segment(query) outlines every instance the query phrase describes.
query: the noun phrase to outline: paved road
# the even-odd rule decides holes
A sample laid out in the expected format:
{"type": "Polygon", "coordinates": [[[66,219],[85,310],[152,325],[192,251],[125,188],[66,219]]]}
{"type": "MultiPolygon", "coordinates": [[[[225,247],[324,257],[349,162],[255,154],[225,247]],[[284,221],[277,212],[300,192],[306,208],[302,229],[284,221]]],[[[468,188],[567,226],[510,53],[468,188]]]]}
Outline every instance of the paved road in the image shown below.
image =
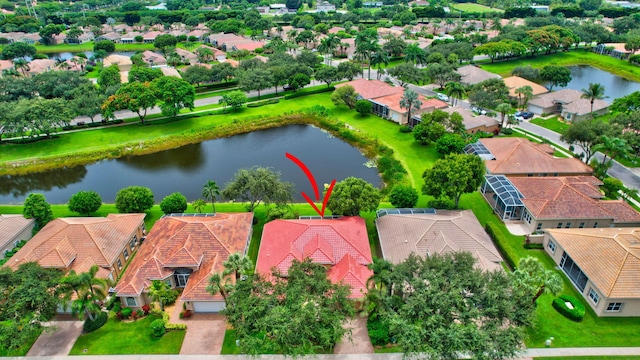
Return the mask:
{"type": "MultiPolygon", "coordinates": [[[[618,162],[614,160],[612,166],[607,172],[609,175],[622,181],[625,187],[640,190],[640,171],[637,169],[629,169],[618,162]]],[[[569,144],[559,139],[561,135],[557,133],[542,127],[531,123],[527,121],[523,121],[517,126],[529,132],[544,138],[566,149],[569,149],[569,144]]],[[[602,160],[603,156],[601,153],[597,153],[594,157],[599,160],[602,160]]],[[[576,152],[582,152],[582,148],[576,145],[576,152]]]]}

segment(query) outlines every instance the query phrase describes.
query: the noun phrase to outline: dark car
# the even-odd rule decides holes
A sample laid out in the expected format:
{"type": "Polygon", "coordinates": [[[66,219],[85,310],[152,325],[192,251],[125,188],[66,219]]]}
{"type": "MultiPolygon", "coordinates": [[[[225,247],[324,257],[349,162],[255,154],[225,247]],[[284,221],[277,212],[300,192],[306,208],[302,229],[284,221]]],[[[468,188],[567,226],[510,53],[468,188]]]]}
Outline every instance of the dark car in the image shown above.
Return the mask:
{"type": "Polygon", "coordinates": [[[534,117],[534,114],[531,112],[522,112],[521,115],[524,119],[530,119],[534,117]]]}
{"type": "Polygon", "coordinates": [[[288,90],[292,90],[292,88],[289,84],[285,84],[284,86],[283,84],[283,90],[287,91],[288,90]]]}

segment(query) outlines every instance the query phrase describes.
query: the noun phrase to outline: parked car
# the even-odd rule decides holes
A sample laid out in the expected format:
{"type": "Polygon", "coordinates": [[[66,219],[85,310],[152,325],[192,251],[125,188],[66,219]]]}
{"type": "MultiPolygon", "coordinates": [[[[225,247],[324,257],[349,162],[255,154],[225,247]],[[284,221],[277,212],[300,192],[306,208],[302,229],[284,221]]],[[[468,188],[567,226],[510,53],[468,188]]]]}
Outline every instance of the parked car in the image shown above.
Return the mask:
{"type": "Polygon", "coordinates": [[[487,111],[479,107],[475,106],[473,106],[472,109],[473,112],[477,114],[486,115],[487,113],[487,111]]]}
{"type": "Polygon", "coordinates": [[[289,84],[285,84],[284,86],[283,84],[283,90],[288,91],[288,90],[292,90],[292,88],[289,84]]]}
{"type": "Polygon", "coordinates": [[[521,116],[525,119],[530,119],[534,117],[534,114],[531,112],[525,112],[527,111],[523,112],[522,111],[521,116]]]}
{"type": "Polygon", "coordinates": [[[444,101],[449,101],[449,97],[446,95],[441,93],[437,93],[436,96],[439,100],[444,101]]]}

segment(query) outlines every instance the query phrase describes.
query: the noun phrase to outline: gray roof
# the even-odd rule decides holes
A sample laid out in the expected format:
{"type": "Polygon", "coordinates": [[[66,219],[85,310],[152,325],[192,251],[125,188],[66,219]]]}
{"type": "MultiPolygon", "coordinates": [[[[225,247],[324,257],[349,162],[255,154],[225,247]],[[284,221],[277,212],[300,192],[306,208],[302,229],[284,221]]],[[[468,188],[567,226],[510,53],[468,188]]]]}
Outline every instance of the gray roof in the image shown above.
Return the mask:
{"type": "Polygon", "coordinates": [[[457,72],[461,75],[460,83],[472,85],[479,83],[486,80],[497,78],[501,78],[499,75],[489,72],[478,67],[473,65],[466,65],[458,68],[457,72]]]}
{"type": "Polygon", "coordinates": [[[28,227],[34,224],[34,219],[27,219],[21,215],[17,214],[0,214],[0,247],[5,247],[9,243],[13,241],[22,240],[29,240],[27,239],[16,239],[15,237],[24,230],[28,227]]]}
{"type": "Polygon", "coordinates": [[[441,254],[460,251],[470,252],[477,260],[476,266],[484,270],[493,270],[501,268],[500,263],[502,259],[497,249],[471,210],[457,211],[437,210],[437,214],[388,214],[375,220],[384,259],[396,264],[401,262],[412,253],[423,256],[431,254],[441,254]]]}

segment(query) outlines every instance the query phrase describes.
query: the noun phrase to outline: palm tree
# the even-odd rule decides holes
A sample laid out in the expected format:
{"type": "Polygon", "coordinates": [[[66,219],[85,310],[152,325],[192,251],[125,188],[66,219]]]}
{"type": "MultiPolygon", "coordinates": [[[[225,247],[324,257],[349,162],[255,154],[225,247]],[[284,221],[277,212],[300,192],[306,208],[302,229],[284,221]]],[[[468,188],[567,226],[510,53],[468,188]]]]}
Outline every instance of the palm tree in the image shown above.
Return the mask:
{"type": "Polygon", "coordinates": [[[377,49],[379,50],[375,52],[371,55],[371,59],[370,61],[371,65],[376,66],[377,64],[377,79],[379,80],[381,76],[382,71],[382,65],[388,66],[390,60],[386,52],[381,50],[382,49],[377,49]]]}
{"type": "Polygon", "coordinates": [[[500,128],[504,127],[504,124],[505,116],[512,111],[512,106],[508,103],[502,103],[498,105],[497,106],[495,110],[499,112],[501,115],[501,121],[500,128]]]}
{"type": "Polygon", "coordinates": [[[251,260],[247,257],[243,256],[239,253],[231,254],[223,264],[225,268],[223,272],[223,276],[228,276],[234,273],[236,281],[240,279],[240,276],[253,269],[253,264],[251,260]]]}
{"type": "Polygon", "coordinates": [[[393,264],[381,258],[374,258],[372,263],[366,267],[373,271],[373,275],[367,280],[367,285],[370,287],[377,288],[381,296],[383,287],[386,287],[388,292],[392,291],[391,290],[390,283],[390,278],[391,272],[393,268],[393,264]]]}
{"type": "Polygon", "coordinates": [[[515,94],[518,95],[518,104],[520,104],[522,109],[524,110],[529,100],[533,98],[533,90],[531,86],[526,85],[515,89],[515,94]],[[524,99],[524,101],[521,100],[524,99]]]}
{"type": "Polygon", "coordinates": [[[105,299],[107,295],[107,291],[110,285],[106,279],[95,277],[100,268],[96,265],[93,265],[88,272],[83,273],[79,274],[80,281],[83,289],[88,291],[91,295],[93,299],[97,301],[101,301],[105,299]]]}
{"type": "Polygon", "coordinates": [[[66,276],[61,279],[61,290],[63,294],[63,300],[66,304],[75,294],[76,298],[71,305],[73,315],[85,313],[92,321],[96,318],[93,316],[101,310],[100,303],[106,298],[108,286],[110,285],[106,279],[99,278],[95,277],[100,268],[95,265],[90,268],[88,272],[78,274],[72,269],[66,276]]]}
{"type": "Polygon", "coordinates": [[[206,286],[206,291],[212,295],[217,295],[215,294],[220,293],[226,305],[227,302],[227,294],[229,289],[229,285],[227,282],[223,283],[224,279],[219,273],[214,273],[209,279],[209,283],[207,287],[206,286]]]}
{"type": "Polygon", "coordinates": [[[171,289],[167,283],[163,281],[157,280],[153,280],[148,288],[148,293],[152,300],[158,302],[160,306],[161,311],[164,311],[164,306],[163,299],[171,289]]]}
{"type": "Polygon", "coordinates": [[[206,201],[201,199],[196,199],[192,204],[193,207],[196,212],[201,213],[203,209],[206,205],[206,201]]]}
{"type": "Polygon", "coordinates": [[[619,157],[625,158],[627,155],[633,151],[631,147],[627,144],[626,140],[620,138],[603,135],[601,139],[601,143],[597,145],[593,148],[594,152],[599,151],[603,153],[604,157],[602,163],[604,165],[607,161],[607,157],[609,157],[611,162],[614,158],[619,157]]]}
{"type": "Polygon", "coordinates": [[[411,116],[412,110],[418,110],[422,107],[422,102],[420,101],[419,96],[414,90],[406,89],[400,101],[400,107],[407,110],[407,121],[411,123],[411,116]]]}
{"type": "Polygon", "coordinates": [[[543,264],[536,258],[529,256],[521,259],[516,270],[513,273],[516,284],[530,289],[531,291],[535,291],[532,301],[535,303],[538,298],[545,292],[556,294],[562,291],[564,285],[561,277],[555,270],[547,270],[543,264]]]}
{"type": "Polygon", "coordinates": [[[593,117],[593,109],[594,103],[596,99],[602,99],[606,98],[605,94],[605,90],[604,86],[598,83],[589,83],[588,89],[582,89],[582,93],[581,98],[590,100],[591,107],[590,112],[592,119],[593,117]]]}
{"type": "Polygon", "coordinates": [[[73,301],[71,307],[72,315],[86,314],[91,321],[95,321],[95,315],[101,311],[101,307],[88,291],[83,291],[78,297],[77,299],[73,301]]]}
{"type": "Polygon", "coordinates": [[[329,65],[331,66],[332,59],[332,55],[338,46],[340,42],[340,38],[339,38],[334,34],[330,34],[329,36],[321,40],[318,50],[325,55],[325,60],[329,59],[329,65]]]}
{"type": "Polygon", "coordinates": [[[417,43],[413,43],[406,46],[404,53],[405,53],[405,62],[411,62],[417,65],[422,65],[426,64],[426,53],[417,43]]]}
{"type": "Polygon", "coordinates": [[[210,61],[213,57],[214,53],[212,49],[206,46],[202,46],[197,49],[196,48],[195,54],[197,55],[199,63],[206,63],[210,61]]]}
{"type": "Polygon", "coordinates": [[[209,180],[203,187],[202,194],[203,197],[211,199],[213,210],[214,214],[215,212],[215,200],[218,195],[220,195],[220,190],[216,182],[214,181],[209,180]]]}
{"type": "Polygon", "coordinates": [[[26,72],[30,71],[31,70],[29,65],[27,61],[24,59],[14,59],[13,61],[15,69],[22,72],[23,76],[27,77],[26,76],[26,72]]]}
{"type": "Polygon", "coordinates": [[[461,83],[457,82],[450,82],[445,85],[445,92],[451,99],[451,103],[453,107],[454,105],[454,98],[457,104],[457,100],[462,98],[466,93],[466,91],[464,87],[461,83]]]}

